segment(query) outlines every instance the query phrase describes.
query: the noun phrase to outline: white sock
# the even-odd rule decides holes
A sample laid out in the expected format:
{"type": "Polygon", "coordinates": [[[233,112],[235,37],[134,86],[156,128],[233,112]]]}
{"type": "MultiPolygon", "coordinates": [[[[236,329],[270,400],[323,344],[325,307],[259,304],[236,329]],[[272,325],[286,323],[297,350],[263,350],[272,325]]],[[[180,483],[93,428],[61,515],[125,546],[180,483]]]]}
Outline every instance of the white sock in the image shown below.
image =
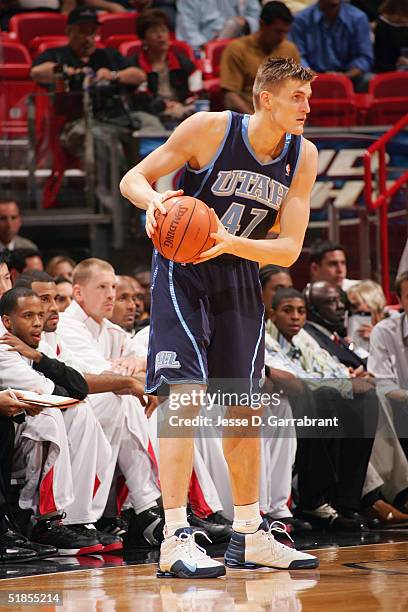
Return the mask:
{"type": "Polygon", "coordinates": [[[182,507],[167,509],[164,510],[165,518],[165,523],[164,534],[166,538],[174,535],[175,531],[180,528],[189,527],[189,524],[187,518],[187,511],[186,506],[182,506],[182,507]]]}
{"type": "Polygon", "coordinates": [[[241,533],[253,533],[257,531],[263,519],[260,513],[259,501],[252,504],[237,506],[234,505],[234,518],[232,527],[234,531],[241,533]]]}

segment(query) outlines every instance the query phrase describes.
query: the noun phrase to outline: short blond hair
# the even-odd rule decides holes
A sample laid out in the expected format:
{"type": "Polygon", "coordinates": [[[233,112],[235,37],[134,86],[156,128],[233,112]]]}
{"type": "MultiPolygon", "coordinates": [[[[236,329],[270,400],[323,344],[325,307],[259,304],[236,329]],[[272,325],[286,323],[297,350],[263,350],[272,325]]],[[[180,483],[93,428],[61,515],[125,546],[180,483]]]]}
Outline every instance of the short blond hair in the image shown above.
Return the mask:
{"type": "Polygon", "coordinates": [[[85,285],[91,277],[95,269],[102,271],[112,271],[115,275],[115,271],[112,265],[107,261],[96,258],[89,258],[82,261],[76,265],[73,271],[73,275],[72,284],[85,285]]]}
{"type": "Polygon", "coordinates": [[[266,58],[260,65],[257,71],[253,87],[253,102],[255,110],[260,108],[259,99],[260,93],[265,90],[270,91],[274,85],[277,85],[288,79],[292,79],[305,82],[312,82],[316,75],[314,71],[309,68],[305,68],[291,58],[266,58]]]}
{"type": "Polygon", "coordinates": [[[347,292],[348,296],[355,295],[363,302],[365,302],[372,313],[378,316],[382,315],[387,302],[382,288],[380,284],[371,280],[362,280],[357,283],[352,285],[347,292]]]}

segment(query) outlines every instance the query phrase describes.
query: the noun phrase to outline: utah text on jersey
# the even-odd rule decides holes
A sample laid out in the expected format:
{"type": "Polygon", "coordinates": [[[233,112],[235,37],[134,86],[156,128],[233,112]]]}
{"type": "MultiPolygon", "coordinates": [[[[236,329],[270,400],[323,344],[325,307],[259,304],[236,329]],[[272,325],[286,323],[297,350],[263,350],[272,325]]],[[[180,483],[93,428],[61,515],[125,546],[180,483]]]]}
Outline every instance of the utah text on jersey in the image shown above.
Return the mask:
{"type": "Polygon", "coordinates": [[[234,195],[243,197],[255,201],[275,210],[279,210],[290,188],[273,179],[263,174],[242,170],[229,170],[227,171],[219,171],[216,179],[211,188],[212,194],[223,197],[234,195]]]}

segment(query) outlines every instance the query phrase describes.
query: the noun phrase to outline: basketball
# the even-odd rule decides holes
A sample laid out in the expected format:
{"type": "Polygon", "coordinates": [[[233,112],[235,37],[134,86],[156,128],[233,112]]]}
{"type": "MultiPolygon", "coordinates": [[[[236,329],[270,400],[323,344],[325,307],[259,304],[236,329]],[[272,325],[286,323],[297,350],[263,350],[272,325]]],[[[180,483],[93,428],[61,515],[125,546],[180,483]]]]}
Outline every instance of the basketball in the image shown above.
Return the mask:
{"type": "Polygon", "coordinates": [[[208,206],[200,200],[190,196],[179,196],[170,198],[163,203],[168,213],[164,216],[160,211],[156,212],[157,227],[152,237],[153,242],[158,251],[166,258],[179,263],[192,263],[203,252],[214,246],[215,242],[209,235],[217,230],[216,218],[208,206]]]}

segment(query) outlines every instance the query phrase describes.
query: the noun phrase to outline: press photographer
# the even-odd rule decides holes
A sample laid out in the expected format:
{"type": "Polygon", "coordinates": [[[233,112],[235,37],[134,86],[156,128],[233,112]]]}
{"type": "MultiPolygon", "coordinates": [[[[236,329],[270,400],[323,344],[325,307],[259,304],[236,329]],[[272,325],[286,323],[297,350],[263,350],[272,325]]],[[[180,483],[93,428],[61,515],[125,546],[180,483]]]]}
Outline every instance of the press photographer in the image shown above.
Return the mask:
{"type": "Polygon", "coordinates": [[[65,151],[73,156],[81,157],[86,129],[84,118],[84,106],[83,91],[89,92],[90,108],[93,118],[103,123],[112,123],[133,129],[149,126],[153,122],[153,128],[160,128],[161,124],[152,116],[156,109],[150,110],[152,100],[144,95],[134,93],[138,86],[147,79],[143,70],[133,65],[115,49],[107,48],[98,48],[96,41],[99,25],[96,12],[88,8],[76,8],[69,14],[67,27],[68,45],[48,49],[33,61],[31,73],[32,79],[49,90],[55,92],[54,103],[54,110],[59,117],[63,116],[65,125],[61,133],[60,143],[65,151]],[[152,112],[147,117],[138,111],[152,112]]]}
{"type": "Polygon", "coordinates": [[[146,80],[146,75],[141,69],[134,66],[115,49],[107,48],[97,48],[96,39],[98,32],[99,24],[96,12],[88,8],[75,8],[68,16],[67,29],[68,45],[60,47],[50,48],[33,60],[31,78],[41,85],[50,85],[56,82],[56,67],[63,66],[66,77],[70,78],[82,71],[84,67],[90,67],[95,75],[95,81],[108,81],[136,87],[142,82],[146,80]]]}

